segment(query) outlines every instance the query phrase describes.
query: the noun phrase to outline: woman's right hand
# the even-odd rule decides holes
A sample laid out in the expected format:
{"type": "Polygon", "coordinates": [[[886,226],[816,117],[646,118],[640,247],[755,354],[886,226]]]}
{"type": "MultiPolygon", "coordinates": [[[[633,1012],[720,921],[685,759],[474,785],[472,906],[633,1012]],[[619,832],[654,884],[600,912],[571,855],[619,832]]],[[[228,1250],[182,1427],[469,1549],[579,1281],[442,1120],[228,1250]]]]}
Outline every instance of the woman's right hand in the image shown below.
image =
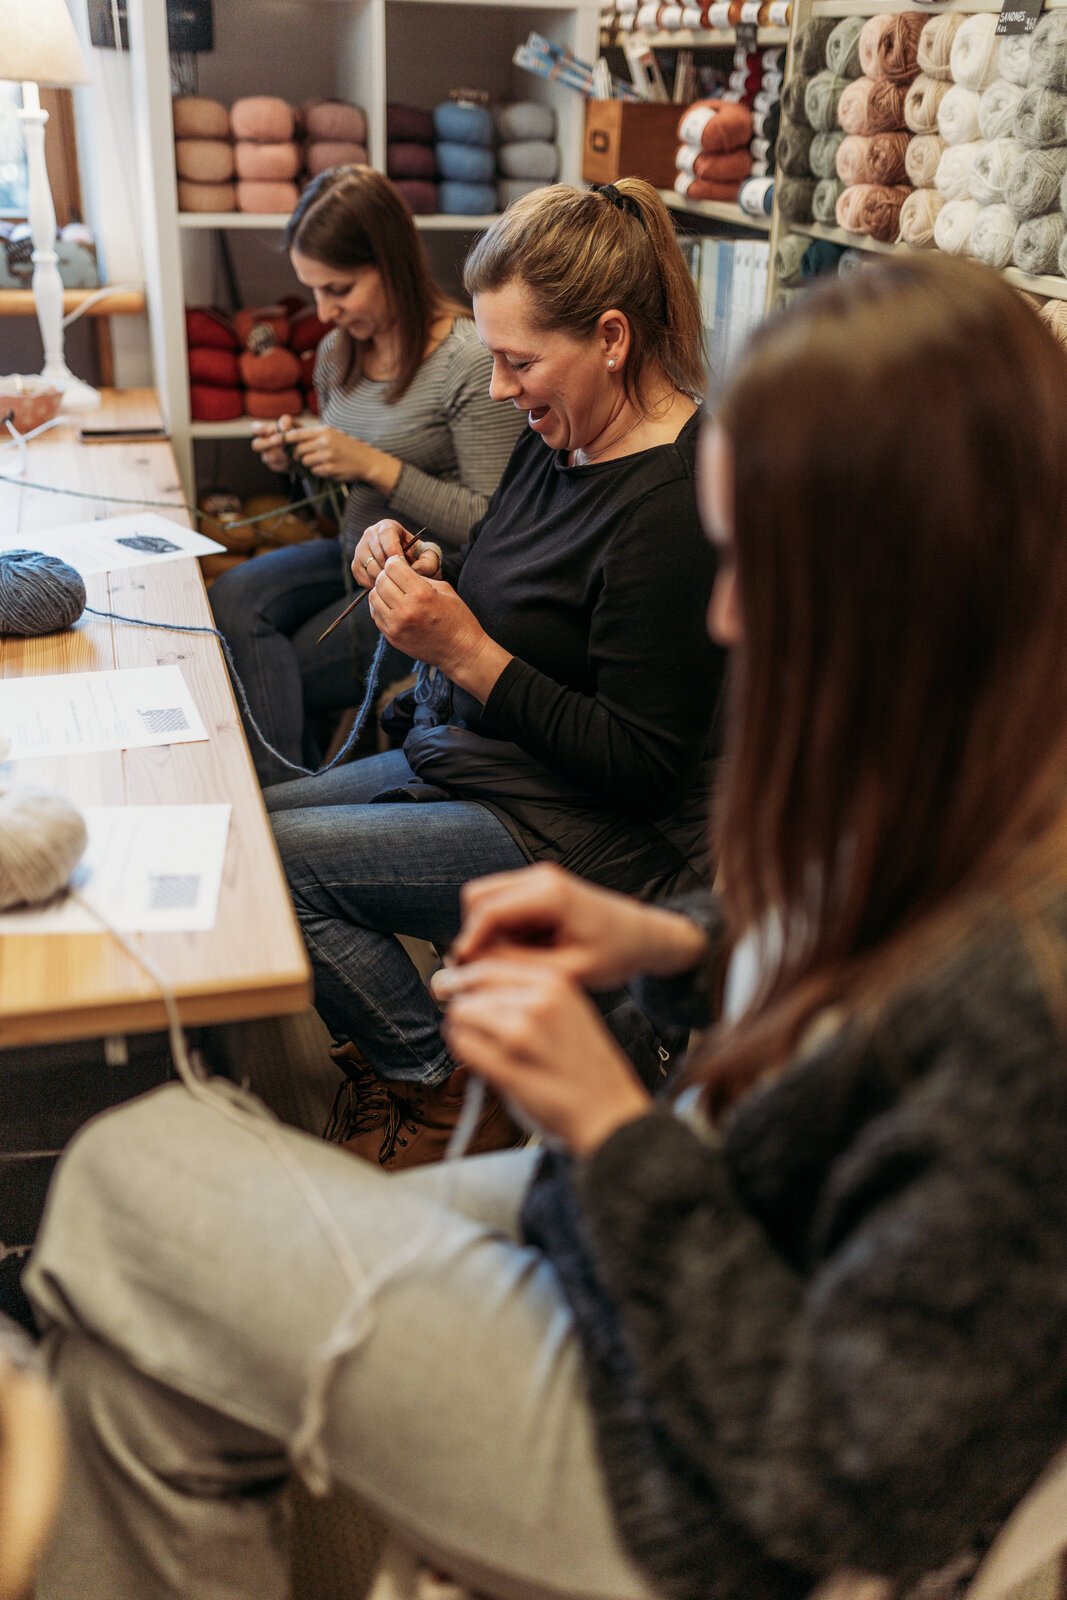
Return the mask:
{"type": "Polygon", "coordinates": [[[252,448],[258,454],[268,467],[277,472],[286,472],[292,465],[292,457],[284,441],[284,433],[295,425],[293,418],[287,414],[274,421],[258,422],[253,424],[252,448]]]}
{"type": "Polygon", "coordinates": [[[441,549],[434,542],[418,540],[409,550],[411,535],[401,524],[391,519],[384,519],[365,529],[355,549],[351,569],[354,580],[361,588],[371,588],[390,557],[395,555],[404,556],[412,570],[427,578],[437,578],[441,565],[441,549]]]}
{"type": "MultiPolygon", "coordinates": [[[[639,975],[673,976],[693,969],[705,954],[704,932],[687,917],[593,885],[550,863],[468,881],[461,892],[462,926],[448,953],[453,964],[460,965],[487,957],[521,958],[536,953],[537,959],[588,988],[612,988],[639,975]]],[[[450,977],[447,968],[434,978],[434,994],[446,1001],[450,977]]]]}

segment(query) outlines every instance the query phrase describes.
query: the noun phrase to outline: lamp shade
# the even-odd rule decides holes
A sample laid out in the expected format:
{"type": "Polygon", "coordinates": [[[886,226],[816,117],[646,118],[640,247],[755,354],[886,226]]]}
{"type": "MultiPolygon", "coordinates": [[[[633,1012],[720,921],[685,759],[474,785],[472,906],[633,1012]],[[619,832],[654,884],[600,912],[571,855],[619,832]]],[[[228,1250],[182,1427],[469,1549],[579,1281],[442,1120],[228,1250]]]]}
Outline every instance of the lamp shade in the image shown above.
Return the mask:
{"type": "Polygon", "coordinates": [[[0,79],[33,82],[40,84],[65,87],[89,82],[89,74],[64,0],[0,0],[0,79]]]}

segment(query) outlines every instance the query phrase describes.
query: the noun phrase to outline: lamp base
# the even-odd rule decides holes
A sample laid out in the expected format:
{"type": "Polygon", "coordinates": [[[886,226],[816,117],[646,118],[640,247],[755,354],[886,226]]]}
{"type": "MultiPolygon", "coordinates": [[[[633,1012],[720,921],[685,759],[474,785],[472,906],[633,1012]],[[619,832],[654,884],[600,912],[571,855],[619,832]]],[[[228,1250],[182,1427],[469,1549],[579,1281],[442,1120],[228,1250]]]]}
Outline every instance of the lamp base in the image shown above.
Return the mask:
{"type": "Polygon", "coordinates": [[[101,403],[101,397],[98,391],[72,373],[63,361],[46,363],[41,377],[62,391],[60,410],[64,412],[87,412],[98,408],[101,403]]]}

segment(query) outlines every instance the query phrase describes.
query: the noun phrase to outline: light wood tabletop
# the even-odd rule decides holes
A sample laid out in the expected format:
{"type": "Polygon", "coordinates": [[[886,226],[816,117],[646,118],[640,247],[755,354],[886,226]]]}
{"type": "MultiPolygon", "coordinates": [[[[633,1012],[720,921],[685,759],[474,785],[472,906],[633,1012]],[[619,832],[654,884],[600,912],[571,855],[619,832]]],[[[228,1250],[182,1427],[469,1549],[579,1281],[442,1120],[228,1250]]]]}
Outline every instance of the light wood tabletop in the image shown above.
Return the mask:
{"type": "MultiPolygon", "coordinates": [[[[231,803],[232,812],[217,923],[209,933],[134,935],[134,942],[160,967],[178,998],[183,1021],[195,1025],[302,1012],[311,998],[309,969],[218,643],[213,639],[85,617],[69,631],[39,638],[0,638],[0,675],[6,677],[179,664],[210,736],[207,742],[12,762],[0,769],[0,788],[26,784],[61,792],[80,805],[231,803]]],[[[0,1047],[146,1031],[166,1026],[158,987],[106,931],[93,935],[0,936],[0,1047]]],[[[15,449],[0,450],[0,518],[32,550],[34,530],[135,511],[121,499],[167,503],[161,514],[188,526],[169,443],[80,445],[74,428],[61,426],[29,441],[20,484],[15,449]],[[86,500],[48,492],[29,483],[87,492],[86,500]]],[[[212,621],[198,564],[192,558],[88,578],[89,605],[136,617],[210,626],[212,621]]],[[[91,426],[159,424],[158,408],[150,391],[109,391],[100,410],[84,419],[91,426]]]]}

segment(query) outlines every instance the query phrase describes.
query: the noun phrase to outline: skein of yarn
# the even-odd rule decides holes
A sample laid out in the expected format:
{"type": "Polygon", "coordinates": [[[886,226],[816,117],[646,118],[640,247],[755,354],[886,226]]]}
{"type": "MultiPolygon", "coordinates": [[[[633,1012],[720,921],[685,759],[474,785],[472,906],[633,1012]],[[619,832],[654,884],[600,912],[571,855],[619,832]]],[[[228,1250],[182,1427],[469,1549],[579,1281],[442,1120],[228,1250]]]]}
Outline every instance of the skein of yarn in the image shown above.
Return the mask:
{"type": "Polygon", "coordinates": [[[815,221],[827,226],[835,226],[837,202],[846,186],[837,178],[822,178],[816,184],[811,203],[812,214],[815,221]]]}
{"type": "Polygon", "coordinates": [[[812,177],[789,177],[781,176],[776,181],[780,213],[789,222],[803,222],[812,220],[812,204],[816,180],[812,177]]]}
{"type": "Polygon", "coordinates": [[[933,187],[938,164],[946,146],[943,140],[936,134],[915,135],[909,140],[905,154],[905,168],[908,180],[917,188],[929,189],[933,187]]]}
{"type": "Polygon", "coordinates": [[[994,139],[1011,136],[1016,112],[1023,93],[1022,87],[999,77],[982,92],[979,99],[978,116],[980,131],[985,139],[994,139]]]}
{"type": "Polygon", "coordinates": [[[1017,85],[1025,87],[1030,81],[1032,34],[1005,35],[1001,41],[998,68],[1001,77],[1017,85]]]}
{"type": "Polygon", "coordinates": [[[805,74],[798,71],[784,84],[780,99],[782,117],[791,119],[795,123],[805,123],[808,117],[805,108],[806,92],[814,74],[805,74]]]}
{"type": "Polygon", "coordinates": [[[869,134],[895,130],[903,127],[904,104],[907,91],[901,86],[884,79],[876,80],[862,77],[848,84],[841,96],[838,108],[838,120],[845,133],[869,134]]]}
{"type": "Polygon", "coordinates": [[[905,100],[903,114],[905,126],[915,134],[937,133],[938,129],[938,113],[940,105],[949,88],[949,83],[920,74],[909,87],[905,100]]]}
{"type": "Polygon", "coordinates": [[[840,77],[828,70],[815,75],[809,82],[805,92],[804,103],[806,119],[815,132],[832,132],[837,126],[837,110],[841,95],[850,80],[840,77]]]}
{"type": "Polygon", "coordinates": [[[779,171],[787,177],[803,178],[811,174],[809,155],[814,136],[810,127],[787,119],[783,119],[776,147],[776,160],[779,171]]]}
{"type": "Polygon", "coordinates": [[[1067,94],[1052,88],[1033,85],[1024,90],[1016,110],[1013,126],[1014,137],[1029,148],[1058,146],[1067,143],[1067,94]]]}
{"type": "Polygon", "coordinates": [[[1009,179],[1004,188],[1004,201],[1018,222],[1043,215],[1055,209],[1060,203],[1061,187],[1067,168],[1067,145],[1054,149],[1037,149],[1025,151],[1014,165],[1009,179]]]}
{"type": "Polygon", "coordinates": [[[998,75],[999,40],[996,34],[998,19],[994,13],[978,13],[967,17],[956,31],[952,40],[950,55],[951,76],[957,85],[974,90],[984,89],[998,75]]]}
{"type": "Polygon", "coordinates": [[[909,142],[908,135],[902,131],[867,136],[847,135],[836,154],[837,176],[846,184],[862,183],[895,184],[905,181],[906,175],[905,159],[909,142]]]}
{"type": "Polygon", "coordinates": [[[1057,298],[1048,300],[1038,308],[1038,314],[1061,344],[1067,346],[1067,303],[1057,298]]]}
{"type": "Polygon", "coordinates": [[[989,204],[981,207],[973,225],[970,244],[971,252],[977,259],[999,270],[1009,265],[1012,260],[1014,239],[1017,226],[1016,219],[1005,204],[989,204]]]}
{"type": "Polygon", "coordinates": [[[835,25],[827,40],[825,57],[827,67],[834,73],[849,80],[859,77],[863,70],[859,56],[859,40],[864,24],[863,17],[845,17],[835,25]]]}
{"type": "Polygon", "coordinates": [[[872,17],[863,25],[858,42],[859,57],[862,71],[868,77],[906,85],[919,73],[918,44],[926,19],[918,12],[903,12],[872,17]]]}
{"type": "Polygon", "coordinates": [[[775,254],[775,272],[778,282],[785,287],[795,287],[800,285],[805,277],[800,267],[810,241],[800,235],[790,234],[779,241],[775,254]]]}
{"type": "Polygon", "coordinates": [[[836,25],[833,18],[812,18],[798,29],[794,44],[794,60],[797,70],[806,76],[811,76],[822,68],[826,60],[827,42],[836,25]]]}
{"type": "Polygon", "coordinates": [[[931,247],[934,243],[934,227],[937,216],[946,202],[936,190],[929,188],[914,189],[906,198],[901,208],[899,222],[900,238],[902,242],[918,247],[931,247]]]}
{"type": "Polygon", "coordinates": [[[1020,224],[1016,232],[1013,249],[1013,263],[1019,270],[1034,275],[1055,274],[1061,272],[1060,255],[1067,227],[1067,219],[1060,211],[1027,220],[1020,224]]]}
{"type": "Polygon", "coordinates": [[[948,88],[940,102],[937,113],[937,128],[942,138],[950,145],[969,143],[977,140],[980,136],[980,127],[978,118],[979,96],[975,91],[954,83],[948,88]]]}
{"type": "Polygon", "coordinates": [[[43,904],[68,885],[75,869],[87,847],[88,837],[85,821],[79,809],[62,796],[34,788],[8,790],[0,795],[0,909],[43,904]]]}
{"type": "Polygon", "coordinates": [[[840,130],[827,133],[817,133],[812,141],[809,152],[810,169],[813,175],[820,179],[836,178],[836,154],[841,144],[847,136],[840,130]]]}
{"type": "Polygon", "coordinates": [[[948,253],[958,255],[969,253],[970,237],[980,209],[976,201],[969,199],[947,201],[937,214],[934,225],[934,240],[938,248],[948,253]]]}
{"type": "Polygon", "coordinates": [[[952,75],[950,56],[953,38],[965,19],[961,13],[947,13],[928,18],[920,34],[917,49],[917,60],[921,72],[932,78],[944,81],[951,81],[952,75]]]}
{"type": "Polygon", "coordinates": [[[1040,18],[1030,37],[1030,63],[1032,83],[1061,90],[1067,89],[1067,15],[1056,11],[1050,11],[1040,18]]]}
{"type": "Polygon", "coordinates": [[[976,142],[966,144],[949,145],[942,154],[935,177],[935,186],[945,199],[951,201],[967,199],[971,197],[971,173],[981,145],[976,142]]]}
{"type": "Polygon", "coordinates": [[[996,138],[981,144],[971,169],[970,180],[970,194],[980,205],[992,205],[1002,203],[1005,198],[1005,188],[1015,168],[1025,154],[1023,147],[1011,138],[996,138]]]}
{"type": "Polygon", "coordinates": [[[0,634],[34,636],[58,632],[70,627],[82,615],[88,599],[82,575],[60,559],[38,552],[18,549],[0,552],[0,634]]]}

